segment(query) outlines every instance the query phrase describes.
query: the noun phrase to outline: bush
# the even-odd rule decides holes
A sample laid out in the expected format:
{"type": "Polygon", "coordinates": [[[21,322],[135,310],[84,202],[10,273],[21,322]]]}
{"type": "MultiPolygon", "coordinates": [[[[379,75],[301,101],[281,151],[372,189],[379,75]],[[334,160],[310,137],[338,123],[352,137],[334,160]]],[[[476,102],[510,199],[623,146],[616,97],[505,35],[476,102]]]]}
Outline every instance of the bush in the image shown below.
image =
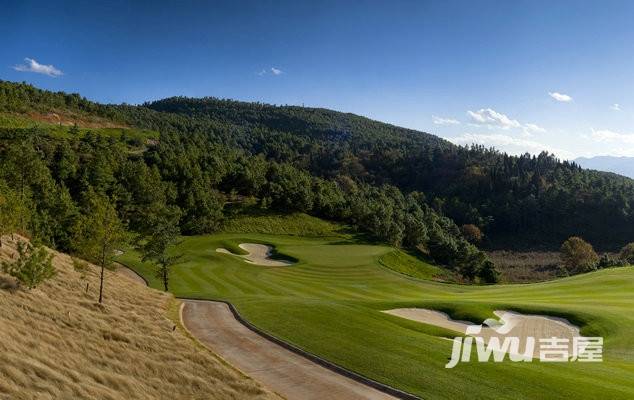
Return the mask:
{"type": "Polygon", "coordinates": [[[481,242],[483,238],[483,235],[480,229],[476,225],[470,224],[462,225],[460,229],[463,237],[468,241],[473,244],[477,244],[481,242]]]}
{"type": "Polygon", "coordinates": [[[625,259],[606,253],[601,256],[598,263],[597,268],[601,269],[605,268],[614,267],[621,267],[626,265],[629,263],[625,259]]]}
{"type": "Polygon", "coordinates": [[[561,258],[564,265],[568,271],[572,273],[579,272],[585,272],[596,269],[597,265],[599,261],[599,257],[591,245],[579,237],[570,237],[561,245],[561,258]]]}
{"type": "Polygon", "coordinates": [[[496,283],[499,281],[500,273],[496,270],[495,265],[492,261],[486,259],[483,263],[478,272],[478,276],[482,283],[496,283]]]}
{"type": "Polygon", "coordinates": [[[42,246],[34,246],[29,243],[19,242],[17,246],[18,256],[17,260],[2,263],[2,270],[6,273],[17,279],[19,283],[24,285],[29,289],[33,289],[38,285],[56,274],[55,269],[52,264],[52,260],[53,256],[42,246]]]}
{"type": "Polygon", "coordinates": [[[620,252],[619,257],[625,262],[629,264],[634,264],[634,242],[632,242],[623,247],[620,252]]]}
{"type": "Polygon", "coordinates": [[[89,263],[81,259],[74,257],[72,257],[72,261],[73,267],[76,272],[80,273],[80,277],[81,279],[85,279],[87,275],[88,269],[89,271],[89,263]]]}

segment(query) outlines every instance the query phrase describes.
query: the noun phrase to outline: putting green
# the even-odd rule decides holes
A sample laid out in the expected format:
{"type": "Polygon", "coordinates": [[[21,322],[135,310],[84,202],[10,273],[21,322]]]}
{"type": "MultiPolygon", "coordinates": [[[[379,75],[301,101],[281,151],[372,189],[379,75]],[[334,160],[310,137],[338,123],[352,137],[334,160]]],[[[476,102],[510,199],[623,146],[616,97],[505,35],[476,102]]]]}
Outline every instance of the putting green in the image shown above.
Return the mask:
{"type": "MultiPolygon", "coordinates": [[[[229,300],[251,322],[270,333],[302,348],[368,377],[429,399],[485,399],[496,398],[529,399],[634,399],[634,267],[611,269],[550,282],[525,285],[471,286],[447,284],[411,278],[387,269],[380,258],[389,256],[393,261],[393,247],[359,244],[344,238],[317,238],[249,233],[186,237],[177,250],[186,254],[186,262],[174,268],[171,279],[171,292],[180,297],[229,300]],[[515,363],[507,361],[500,363],[463,363],[452,369],[443,368],[451,354],[452,343],[443,337],[452,337],[453,333],[437,327],[406,320],[380,311],[406,307],[422,307],[445,311],[454,318],[480,322],[499,309],[561,316],[582,327],[582,335],[605,337],[603,363],[515,363]],[[238,243],[260,243],[273,245],[278,252],[297,260],[297,264],[284,267],[265,267],[248,264],[238,257],[215,252],[221,247],[241,254],[238,243]]],[[[142,263],[134,252],[127,252],[120,260],[147,278],[153,287],[162,288],[150,266],[142,263]]]]}

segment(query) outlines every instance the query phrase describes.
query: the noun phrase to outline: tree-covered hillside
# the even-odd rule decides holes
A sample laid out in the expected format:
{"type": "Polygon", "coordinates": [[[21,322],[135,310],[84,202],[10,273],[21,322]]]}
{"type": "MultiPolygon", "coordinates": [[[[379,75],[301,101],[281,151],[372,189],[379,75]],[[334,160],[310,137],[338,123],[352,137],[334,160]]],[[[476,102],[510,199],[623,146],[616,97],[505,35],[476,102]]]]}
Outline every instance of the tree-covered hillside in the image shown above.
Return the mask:
{"type": "MultiPolygon", "coordinates": [[[[215,191],[256,197],[277,207],[309,212],[318,215],[351,222],[393,243],[413,243],[406,233],[418,230],[407,224],[409,212],[392,210],[419,210],[443,222],[448,217],[458,225],[474,224],[484,231],[486,244],[493,247],[556,247],[569,236],[579,235],[601,248],[617,248],[634,238],[634,181],[616,175],[584,170],[573,163],[559,161],[546,153],[516,157],[481,147],[459,147],[435,136],[374,121],[359,116],[322,109],[249,103],[210,98],[194,99],[175,97],[138,106],[95,104],[76,95],[43,91],[24,84],[1,82],[0,87],[0,112],[10,113],[49,112],[65,113],[75,118],[91,116],[129,127],[160,132],[160,139],[141,155],[134,155],[149,169],[157,168],[161,180],[167,182],[175,204],[185,211],[183,225],[186,232],[198,232],[201,224],[208,230],[216,223],[200,221],[192,204],[211,205],[215,200],[200,201],[215,191]],[[363,218],[350,214],[363,209],[363,218]],[[326,204],[319,203],[325,198],[332,202],[326,204]],[[297,191],[288,197],[287,189],[297,191]],[[351,202],[353,193],[359,203],[351,202]]],[[[460,237],[455,224],[442,222],[451,237],[460,237]]],[[[425,221],[425,230],[433,225],[425,221]]]]}
{"type": "MultiPolygon", "coordinates": [[[[0,111],[9,116],[19,113],[33,116],[48,112],[64,116],[65,121],[101,118],[121,125],[121,134],[109,136],[74,125],[60,136],[57,125],[35,124],[31,127],[0,127],[0,213],[13,216],[0,221],[1,234],[18,230],[65,251],[75,252],[82,229],[82,216],[88,214],[95,203],[107,198],[130,230],[141,235],[150,235],[154,227],[176,220],[179,230],[186,234],[202,234],[220,230],[225,220],[240,212],[302,212],[345,223],[377,240],[418,251],[453,269],[467,280],[495,281],[496,274],[486,256],[463,237],[459,229],[450,219],[439,214],[428,205],[424,194],[417,192],[404,193],[393,185],[368,183],[343,174],[332,176],[316,176],[289,157],[269,157],[267,152],[251,152],[246,145],[256,135],[249,128],[222,121],[199,119],[154,111],[144,107],[96,105],[74,95],[41,91],[27,85],[6,83],[0,84],[0,111]],[[130,126],[149,128],[160,132],[159,140],[152,138],[143,143],[129,135],[130,126]]],[[[286,152],[287,142],[272,138],[270,142],[286,152]]]]}
{"type": "Polygon", "coordinates": [[[405,192],[418,191],[425,193],[428,204],[441,214],[449,216],[458,224],[476,224],[489,236],[489,244],[496,247],[556,247],[568,236],[579,235],[604,248],[618,247],[634,238],[634,181],[613,174],[584,170],[574,163],[559,160],[546,153],[516,157],[478,146],[468,148],[456,146],[435,136],[374,121],[359,116],[320,109],[288,106],[282,107],[209,98],[197,99],[175,97],[144,105],[154,110],[185,115],[199,121],[222,121],[245,127],[246,135],[251,140],[242,146],[251,153],[262,153],[268,158],[289,162],[318,176],[331,177],[343,175],[359,181],[376,185],[391,184],[405,192]]]}

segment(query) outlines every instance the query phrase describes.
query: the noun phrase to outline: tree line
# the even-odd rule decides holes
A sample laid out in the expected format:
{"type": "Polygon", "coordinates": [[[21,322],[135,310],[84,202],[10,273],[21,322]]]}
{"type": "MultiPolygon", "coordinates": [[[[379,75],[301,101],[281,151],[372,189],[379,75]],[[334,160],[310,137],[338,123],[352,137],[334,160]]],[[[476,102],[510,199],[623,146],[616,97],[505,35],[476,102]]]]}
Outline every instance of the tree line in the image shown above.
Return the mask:
{"type": "Polygon", "coordinates": [[[17,110],[36,108],[65,107],[81,114],[95,115],[147,129],[183,135],[198,134],[208,140],[280,163],[288,163],[315,176],[330,179],[342,176],[375,186],[386,184],[398,187],[403,193],[424,192],[428,204],[437,212],[452,219],[459,225],[473,224],[486,234],[483,245],[494,248],[555,248],[568,237],[579,234],[605,250],[614,250],[632,240],[634,181],[614,174],[584,170],[573,162],[561,161],[549,154],[512,156],[481,146],[459,147],[433,135],[370,120],[359,116],[323,109],[250,103],[212,98],[197,99],[177,97],[147,103],[142,106],[102,105],[85,100],[78,95],[41,91],[31,86],[0,82],[0,109],[17,110]]]}
{"type": "MultiPolygon", "coordinates": [[[[380,240],[399,246],[418,248],[437,261],[458,270],[466,277],[496,275],[484,256],[471,244],[481,240],[486,246],[555,246],[571,235],[582,235],[603,248],[625,245],[632,236],[634,185],[631,180],[611,174],[583,170],[573,163],[561,162],[550,155],[512,157],[480,146],[459,147],[437,137],[356,116],[323,109],[271,105],[215,99],[171,98],[138,106],[97,104],[74,94],[46,92],[29,85],[0,81],[0,111],[16,113],[60,111],[74,117],[100,117],[124,125],[161,132],[160,139],[142,152],[132,152],[127,138],[115,139],[74,132],[68,140],[49,138],[45,130],[3,129],[3,159],[12,160],[16,169],[3,175],[4,184],[16,192],[23,206],[15,215],[29,213],[30,228],[58,248],[72,250],[72,225],[85,208],[85,193],[91,190],[108,198],[127,227],[134,232],[145,232],[161,220],[175,220],[184,235],[217,231],[226,215],[224,207],[226,193],[234,192],[257,199],[258,208],[303,212],[348,223],[380,240]]],[[[18,221],[24,226],[25,215],[18,221]]]]}
{"type": "Polygon", "coordinates": [[[288,163],[281,163],[213,142],[204,135],[162,134],[160,140],[142,152],[133,151],[125,140],[90,134],[59,139],[39,129],[5,129],[0,145],[0,190],[2,215],[8,216],[2,222],[2,233],[24,232],[55,248],[83,256],[104,269],[111,263],[113,251],[120,243],[117,232],[131,231],[144,240],[144,255],[162,268],[161,277],[167,287],[170,266],[179,261],[166,251],[179,234],[203,234],[217,231],[228,214],[225,204],[229,193],[255,199],[254,207],[285,212],[298,211],[346,223],[377,240],[399,246],[418,249],[438,262],[454,269],[468,279],[495,281],[496,275],[493,266],[479,250],[464,238],[459,228],[448,218],[438,214],[427,203],[424,194],[417,192],[405,194],[392,185],[375,186],[342,176],[331,179],[317,177],[288,163]],[[89,238],[102,238],[101,243],[90,242],[89,238]]]}

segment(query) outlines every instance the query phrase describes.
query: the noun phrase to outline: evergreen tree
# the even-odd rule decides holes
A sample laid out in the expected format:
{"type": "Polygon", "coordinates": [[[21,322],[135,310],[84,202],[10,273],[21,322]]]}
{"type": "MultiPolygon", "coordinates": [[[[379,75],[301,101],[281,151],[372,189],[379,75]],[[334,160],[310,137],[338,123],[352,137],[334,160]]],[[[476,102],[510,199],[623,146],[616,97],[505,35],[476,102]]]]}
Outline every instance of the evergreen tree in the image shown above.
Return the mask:
{"type": "Polygon", "coordinates": [[[169,254],[169,248],[175,245],[180,233],[178,226],[178,215],[173,214],[165,216],[154,225],[148,238],[141,248],[142,256],[142,261],[153,261],[156,265],[156,277],[161,279],[166,292],[169,288],[169,279],[170,271],[173,266],[181,261],[182,255],[169,254]]]}
{"type": "Polygon", "coordinates": [[[20,284],[24,285],[29,289],[33,289],[46,280],[54,276],[56,272],[52,262],[53,256],[47,249],[42,246],[34,246],[29,243],[19,241],[17,245],[18,257],[13,261],[8,261],[2,262],[2,270],[6,273],[16,278],[20,284]]]}
{"type": "Polygon", "coordinates": [[[88,195],[85,213],[80,217],[75,230],[75,241],[78,252],[85,259],[100,267],[99,303],[103,303],[104,276],[106,269],[110,269],[117,251],[129,241],[129,236],[123,224],[119,219],[116,211],[112,204],[106,196],[91,191],[88,195]]]}

